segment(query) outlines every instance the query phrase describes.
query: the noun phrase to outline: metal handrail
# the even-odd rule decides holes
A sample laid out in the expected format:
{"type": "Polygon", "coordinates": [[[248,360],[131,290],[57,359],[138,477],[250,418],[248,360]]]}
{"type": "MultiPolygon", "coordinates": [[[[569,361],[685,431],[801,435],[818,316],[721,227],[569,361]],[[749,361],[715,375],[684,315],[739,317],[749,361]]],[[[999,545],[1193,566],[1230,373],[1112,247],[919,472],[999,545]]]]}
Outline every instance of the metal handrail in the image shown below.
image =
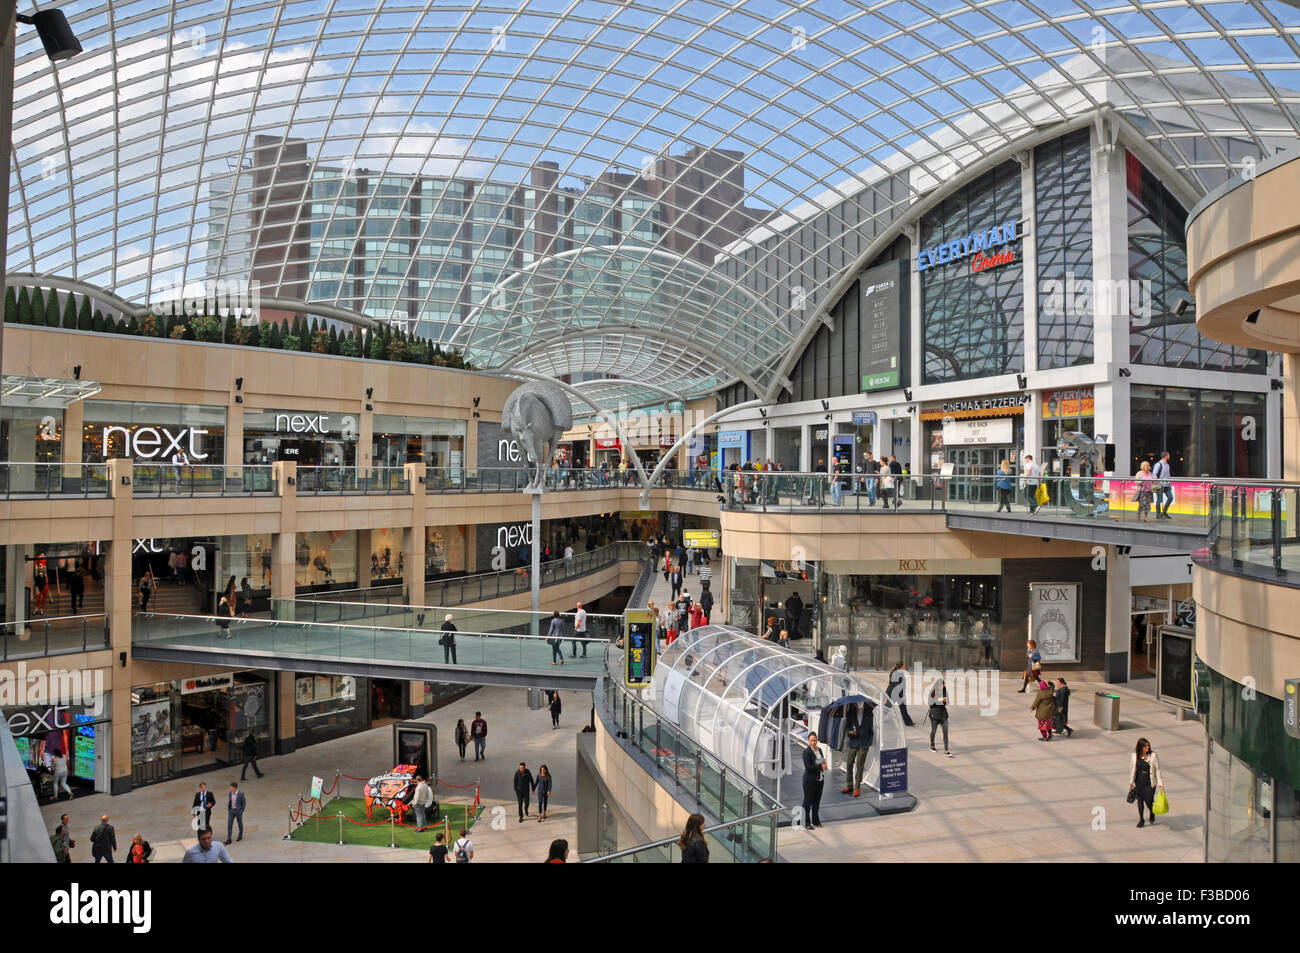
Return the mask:
{"type": "MultiPolygon", "coordinates": [[[[680,836],[659,840],[586,859],[582,863],[598,863],[612,861],[624,857],[656,849],[670,848],[680,840],[680,836]]],[[[777,807],[766,811],[755,813],[733,821],[702,828],[701,834],[715,834],[743,824],[747,824],[783,813],[784,807],[777,807]]]]}

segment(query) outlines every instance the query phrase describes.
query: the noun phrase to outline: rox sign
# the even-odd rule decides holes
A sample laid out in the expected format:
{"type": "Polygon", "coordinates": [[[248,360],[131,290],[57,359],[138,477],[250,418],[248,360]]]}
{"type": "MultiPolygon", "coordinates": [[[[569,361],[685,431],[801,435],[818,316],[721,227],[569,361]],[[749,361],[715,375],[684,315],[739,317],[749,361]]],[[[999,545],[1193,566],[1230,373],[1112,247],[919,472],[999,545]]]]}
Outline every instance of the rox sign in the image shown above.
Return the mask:
{"type": "Polygon", "coordinates": [[[1073,588],[1035,586],[1033,592],[1037,601],[1045,603],[1060,602],[1068,602],[1072,600],[1074,593],[1073,588]]]}
{"type": "Polygon", "coordinates": [[[152,459],[157,457],[168,458],[188,447],[187,456],[192,460],[204,460],[209,455],[199,451],[199,436],[209,433],[205,428],[180,428],[173,432],[169,427],[141,427],[132,432],[123,426],[103,427],[102,436],[103,455],[107,458],[110,452],[110,443],[114,434],[120,434],[123,442],[124,455],[133,459],[152,459]]]}

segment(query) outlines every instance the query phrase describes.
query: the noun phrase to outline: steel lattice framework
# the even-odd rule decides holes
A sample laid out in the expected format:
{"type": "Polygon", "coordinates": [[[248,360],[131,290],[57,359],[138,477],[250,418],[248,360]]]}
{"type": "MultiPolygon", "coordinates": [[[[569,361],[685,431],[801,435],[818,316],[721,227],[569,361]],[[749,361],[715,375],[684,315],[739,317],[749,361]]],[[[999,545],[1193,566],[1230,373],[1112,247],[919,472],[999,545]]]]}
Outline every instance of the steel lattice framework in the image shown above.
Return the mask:
{"type": "Polygon", "coordinates": [[[62,5],[86,52],[56,67],[47,62],[32,31],[22,32],[18,49],[8,271],[65,276],[141,303],[208,290],[203,282],[256,282],[264,294],[421,326],[425,333],[466,346],[480,366],[647,379],[689,397],[738,379],[772,400],[808,327],[826,312],[868,240],[940,182],[1057,123],[1109,106],[1200,192],[1297,139],[1300,10],[1273,1],[967,0],[790,3],[783,0],[508,3],[387,0],[187,0],[62,5]],[[931,171],[912,193],[869,206],[849,200],[872,183],[919,163],[931,171]],[[859,234],[849,254],[828,254],[859,234]]]}

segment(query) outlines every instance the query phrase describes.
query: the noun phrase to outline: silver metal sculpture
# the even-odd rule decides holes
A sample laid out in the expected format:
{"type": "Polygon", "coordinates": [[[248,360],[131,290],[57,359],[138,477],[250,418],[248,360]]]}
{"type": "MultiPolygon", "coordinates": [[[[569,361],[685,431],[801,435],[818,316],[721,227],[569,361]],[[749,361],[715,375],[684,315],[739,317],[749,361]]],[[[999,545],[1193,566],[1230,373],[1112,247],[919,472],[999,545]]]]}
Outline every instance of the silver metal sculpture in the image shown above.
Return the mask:
{"type": "Polygon", "coordinates": [[[572,427],[573,419],[569,398],[561,387],[550,381],[530,381],[521,385],[506,399],[502,413],[502,428],[513,434],[525,452],[530,472],[530,479],[523,491],[536,493],[542,490],[546,471],[565,431],[572,427]]]}

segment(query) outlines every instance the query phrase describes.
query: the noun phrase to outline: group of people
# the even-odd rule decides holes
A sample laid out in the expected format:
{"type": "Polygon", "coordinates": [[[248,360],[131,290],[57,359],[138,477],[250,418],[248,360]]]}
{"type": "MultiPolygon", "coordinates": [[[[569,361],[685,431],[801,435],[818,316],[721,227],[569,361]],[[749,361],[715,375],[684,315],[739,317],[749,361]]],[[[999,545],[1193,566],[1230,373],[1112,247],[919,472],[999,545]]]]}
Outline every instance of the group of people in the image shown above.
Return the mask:
{"type": "Polygon", "coordinates": [[[564,639],[568,637],[571,644],[571,658],[577,658],[580,645],[583,659],[588,656],[588,615],[582,602],[577,602],[573,616],[573,632],[571,637],[566,631],[566,623],[558,610],[554,611],[548,623],[546,640],[552,651],[551,665],[563,665],[565,661],[562,649],[564,639]]]}
{"type": "Polygon", "coordinates": [[[1035,640],[1028,640],[1026,644],[1026,659],[1023,684],[1018,693],[1025,693],[1031,683],[1037,684],[1037,691],[1030,707],[1035,716],[1041,741],[1050,741],[1054,734],[1072,736],[1073,730],[1068,724],[1068,717],[1070,690],[1064,677],[1059,677],[1054,682],[1042,675],[1042,657],[1035,640]]]}
{"type": "Polygon", "coordinates": [[[474,747],[474,761],[485,760],[485,750],[488,726],[480,711],[476,711],[475,716],[470,725],[466,727],[464,719],[458,719],[454,732],[454,739],[458,747],[460,759],[465,760],[468,745],[472,740],[474,747]]]}

